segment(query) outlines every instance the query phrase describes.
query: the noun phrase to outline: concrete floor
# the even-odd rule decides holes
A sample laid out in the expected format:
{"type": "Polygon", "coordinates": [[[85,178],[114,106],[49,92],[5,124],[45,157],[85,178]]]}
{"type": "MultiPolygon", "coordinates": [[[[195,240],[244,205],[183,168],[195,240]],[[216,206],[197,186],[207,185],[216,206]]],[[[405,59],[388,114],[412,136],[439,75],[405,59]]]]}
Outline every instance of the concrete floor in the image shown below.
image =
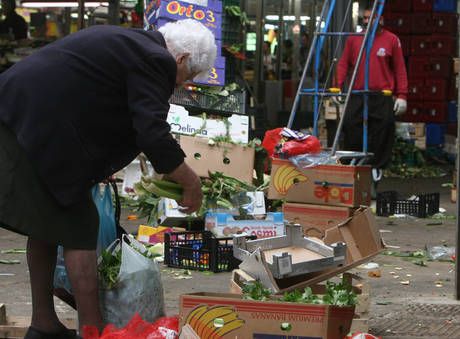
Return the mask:
{"type": "MultiPolygon", "coordinates": [[[[370,278],[365,269],[355,269],[354,272],[360,274],[371,286],[371,300],[370,319],[371,331],[385,338],[417,338],[421,337],[453,338],[458,336],[448,335],[444,336],[426,332],[427,336],[410,330],[398,332],[398,328],[387,328],[397,323],[392,321],[391,315],[399,314],[399,318],[405,318],[409,324],[416,320],[403,312],[410,305],[418,304],[459,305],[455,299],[455,269],[453,263],[443,262],[428,262],[426,267],[418,266],[411,262],[398,257],[379,255],[373,261],[379,264],[382,274],[381,278],[370,278]],[[408,286],[400,283],[404,280],[410,281],[408,286]],[[399,279],[393,276],[399,274],[399,279]]],[[[455,246],[457,220],[436,220],[411,218],[397,219],[378,217],[378,226],[387,245],[400,247],[394,251],[412,251],[425,248],[426,245],[440,245],[455,246]]],[[[28,272],[24,254],[1,254],[0,259],[20,259],[20,264],[10,265],[0,264],[0,303],[6,304],[8,315],[30,316],[31,310],[28,272]]],[[[230,280],[230,273],[211,274],[193,271],[190,279],[181,279],[181,270],[175,270],[162,266],[162,277],[164,285],[167,314],[178,314],[179,294],[202,291],[227,292],[230,280]]],[[[440,187],[442,183],[451,181],[449,176],[444,178],[409,180],[384,180],[379,187],[379,191],[391,189],[409,193],[424,192],[428,193],[441,192],[441,207],[445,208],[447,215],[456,215],[456,205],[450,202],[450,189],[440,187]]],[[[25,238],[0,228],[0,250],[16,248],[25,248],[25,238]]],[[[64,303],[56,299],[56,308],[59,315],[65,318],[76,318],[75,312],[64,303]]],[[[129,232],[135,230],[138,222],[128,222],[124,217],[122,222],[129,232]]],[[[431,322],[440,317],[433,313],[431,322]]],[[[457,319],[449,318],[450,324],[457,319]]],[[[458,334],[460,339],[460,324],[458,334]]]]}

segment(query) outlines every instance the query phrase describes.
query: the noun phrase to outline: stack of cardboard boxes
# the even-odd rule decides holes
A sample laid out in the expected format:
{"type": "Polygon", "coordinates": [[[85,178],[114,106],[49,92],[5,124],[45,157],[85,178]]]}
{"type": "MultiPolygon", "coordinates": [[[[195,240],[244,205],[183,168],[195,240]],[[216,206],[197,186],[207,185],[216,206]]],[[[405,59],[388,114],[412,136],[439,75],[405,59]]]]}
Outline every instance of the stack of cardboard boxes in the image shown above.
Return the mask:
{"type": "Polygon", "coordinates": [[[367,166],[327,165],[321,165],[300,170],[287,160],[273,159],[270,185],[268,195],[268,199],[284,199],[283,210],[287,221],[301,224],[305,235],[316,236],[322,234],[324,230],[345,220],[351,216],[356,208],[363,205],[369,207],[371,198],[370,190],[371,184],[371,168],[367,166]]]}
{"type": "Polygon", "coordinates": [[[386,27],[400,38],[405,57],[407,62],[409,85],[408,110],[402,117],[402,121],[411,122],[427,122],[426,137],[427,146],[441,147],[450,140],[445,140],[445,135],[456,135],[458,87],[452,72],[452,63],[458,52],[457,44],[458,28],[457,0],[395,0],[386,2],[384,17],[386,27]]]}

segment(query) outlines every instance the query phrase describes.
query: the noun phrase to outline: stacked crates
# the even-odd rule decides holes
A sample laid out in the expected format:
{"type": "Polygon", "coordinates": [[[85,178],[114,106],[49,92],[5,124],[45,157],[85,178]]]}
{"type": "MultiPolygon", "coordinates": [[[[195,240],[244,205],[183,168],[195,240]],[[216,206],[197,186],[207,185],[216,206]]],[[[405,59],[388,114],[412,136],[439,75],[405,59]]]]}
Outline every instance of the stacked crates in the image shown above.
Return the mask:
{"type": "Polygon", "coordinates": [[[427,146],[439,146],[439,144],[429,144],[442,142],[443,138],[440,134],[446,131],[456,131],[456,126],[448,128],[448,124],[456,124],[456,114],[452,113],[456,106],[458,92],[453,71],[453,58],[457,56],[458,49],[457,44],[458,27],[457,0],[387,0],[384,18],[386,28],[399,36],[407,62],[409,86],[408,109],[400,120],[408,122],[427,122],[427,146]],[[430,132],[436,134],[431,136],[430,132]]]}

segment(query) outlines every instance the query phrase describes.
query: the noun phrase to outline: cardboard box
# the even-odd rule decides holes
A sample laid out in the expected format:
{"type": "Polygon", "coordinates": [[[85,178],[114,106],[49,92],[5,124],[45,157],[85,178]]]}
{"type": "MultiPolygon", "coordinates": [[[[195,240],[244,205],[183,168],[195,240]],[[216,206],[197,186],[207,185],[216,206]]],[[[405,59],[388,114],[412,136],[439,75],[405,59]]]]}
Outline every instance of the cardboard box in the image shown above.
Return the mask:
{"type": "Polygon", "coordinates": [[[255,152],[253,148],[245,147],[240,145],[223,143],[219,145],[212,146],[207,143],[209,139],[182,135],[178,137],[180,145],[187,156],[184,161],[201,177],[208,177],[209,173],[218,171],[223,173],[228,176],[244,181],[252,184],[255,152]]]}
{"type": "Polygon", "coordinates": [[[460,73],[460,58],[454,58],[454,73],[456,74],[460,73]]]}
{"type": "Polygon", "coordinates": [[[276,293],[282,293],[296,289],[301,289],[326,280],[337,275],[347,271],[359,265],[368,261],[373,257],[377,255],[385,248],[377,226],[375,218],[370,208],[363,207],[356,210],[352,216],[345,221],[337,225],[327,229],[322,240],[327,245],[343,242],[347,245],[346,257],[345,264],[341,267],[331,268],[316,272],[296,276],[291,278],[279,279],[275,279],[271,273],[269,268],[262,265],[256,270],[250,272],[246,270],[253,278],[260,280],[262,284],[276,293]]]}
{"type": "Polygon", "coordinates": [[[259,238],[263,238],[279,236],[285,234],[284,218],[283,213],[277,212],[273,213],[268,213],[264,219],[260,220],[256,219],[252,220],[235,220],[232,215],[225,213],[207,213],[205,221],[205,228],[210,231],[218,237],[225,237],[244,232],[250,235],[255,235],[259,238]]]}
{"type": "Polygon", "coordinates": [[[138,229],[137,240],[141,242],[153,244],[160,243],[164,243],[164,234],[167,232],[174,232],[185,231],[181,228],[174,228],[159,226],[155,227],[143,225],[140,225],[138,229]]]}
{"type": "Polygon", "coordinates": [[[333,206],[309,204],[289,203],[284,203],[282,209],[284,214],[285,220],[302,225],[304,231],[304,235],[308,236],[323,237],[325,230],[342,222],[349,218],[352,214],[354,210],[352,208],[346,207],[333,206]]]}
{"type": "Polygon", "coordinates": [[[145,15],[149,24],[152,25],[156,25],[160,19],[174,21],[188,19],[193,19],[201,23],[211,31],[217,39],[221,39],[222,33],[222,3],[217,1],[209,1],[207,6],[202,6],[185,1],[169,0],[153,0],[146,4],[145,15]]]}
{"type": "MultiPolygon", "coordinates": [[[[370,285],[361,277],[347,272],[343,274],[343,278],[353,289],[357,296],[357,303],[355,307],[355,314],[351,326],[350,333],[361,332],[365,333],[369,331],[368,322],[370,306],[370,285]]],[[[255,282],[256,280],[244,271],[240,269],[237,269],[232,272],[232,277],[230,283],[230,293],[242,295],[242,289],[246,283],[255,282]]],[[[317,284],[310,286],[314,294],[324,294],[325,288],[323,284],[317,284]]]]}
{"type": "Polygon", "coordinates": [[[339,109],[336,104],[333,103],[332,100],[328,99],[325,99],[324,101],[325,119],[328,120],[337,120],[338,116],[338,111],[339,109]]]}
{"type": "Polygon", "coordinates": [[[371,197],[371,166],[325,165],[321,165],[304,169],[296,168],[289,160],[273,159],[272,163],[271,178],[268,194],[268,198],[276,200],[281,199],[290,202],[321,204],[337,206],[358,207],[362,205],[370,205],[371,197]]]}
{"type": "Polygon", "coordinates": [[[220,335],[219,338],[229,339],[244,338],[264,339],[271,338],[317,338],[342,339],[348,334],[354,314],[355,307],[350,306],[342,307],[327,305],[318,305],[271,301],[255,301],[241,299],[240,295],[219,293],[194,293],[182,295],[180,299],[180,338],[186,339],[197,338],[214,338],[213,334],[220,335]]]}
{"type": "Polygon", "coordinates": [[[248,144],[249,124],[249,117],[247,116],[235,114],[227,118],[228,123],[228,131],[224,120],[210,119],[204,119],[199,116],[190,116],[188,111],[182,106],[171,104],[168,114],[167,121],[170,124],[172,133],[187,135],[197,135],[201,137],[212,138],[229,134],[229,136],[233,142],[237,143],[248,144]]]}
{"type": "Polygon", "coordinates": [[[426,150],[426,136],[422,136],[424,137],[419,137],[415,138],[415,146],[422,150],[426,150]]]}

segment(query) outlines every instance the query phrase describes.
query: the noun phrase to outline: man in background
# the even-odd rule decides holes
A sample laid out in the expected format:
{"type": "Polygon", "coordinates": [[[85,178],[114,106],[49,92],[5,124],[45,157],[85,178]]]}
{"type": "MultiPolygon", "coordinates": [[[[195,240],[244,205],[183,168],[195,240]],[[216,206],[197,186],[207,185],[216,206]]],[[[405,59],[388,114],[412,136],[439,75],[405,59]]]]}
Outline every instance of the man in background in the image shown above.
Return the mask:
{"type": "MultiPolygon", "coordinates": [[[[368,151],[375,155],[370,162],[373,168],[374,191],[377,183],[382,178],[382,170],[391,160],[395,134],[395,115],[402,115],[407,110],[407,100],[408,86],[406,69],[400,41],[397,36],[383,28],[383,17],[381,17],[374,41],[371,50],[369,60],[369,88],[373,93],[369,94],[368,107],[368,151]],[[394,97],[381,95],[383,90],[390,90],[394,97]]],[[[363,151],[363,94],[356,94],[351,96],[350,101],[344,119],[344,149],[348,151],[363,151]]],[[[363,40],[363,36],[352,36],[347,39],[343,53],[337,66],[337,84],[340,89],[354,69],[363,40]]],[[[355,90],[364,90],[365,66],[365,57],[363,56],[353,88],[355,90]]],[[[363,14],[363,21],[364,31],[367,28],[372,11],[367,8],[363,14]]]]}
{"type": "Polygon", "coordinates": [[[16,40],[26,39],[28,34],[28,26],[24,18],[16,13],[16,5],[15,0],[2,0],[2,6],[1,10],[4,20],[0,21],[0,35],[6,36],[10,36],[11,39],[16,40]]]}

